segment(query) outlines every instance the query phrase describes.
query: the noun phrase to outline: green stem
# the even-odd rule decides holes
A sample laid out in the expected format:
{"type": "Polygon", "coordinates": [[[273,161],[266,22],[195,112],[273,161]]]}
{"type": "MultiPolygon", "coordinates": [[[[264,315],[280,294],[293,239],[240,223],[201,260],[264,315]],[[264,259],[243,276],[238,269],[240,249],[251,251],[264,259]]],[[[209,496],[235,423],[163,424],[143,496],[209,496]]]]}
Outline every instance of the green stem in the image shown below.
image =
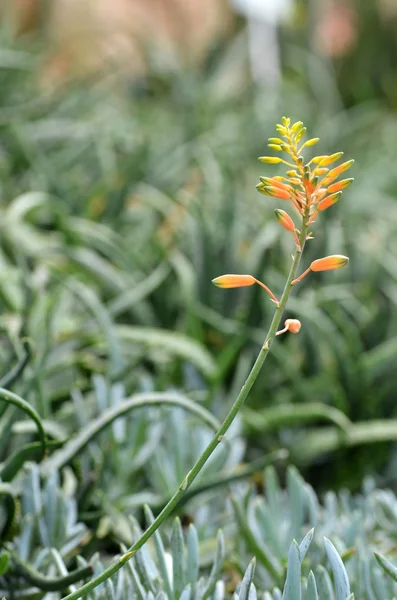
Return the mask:
{"type": "Polygon", "coordinates": [[[137,541],[129,548],[127,552],[96,577],[77,590],[64,597],[63,600],[77,600],[95,588],[117,572],[151,537],[163,522],[172,512],[186,491],[196,478],[217,447],[224,439],[225,435],[246,399],[256,380],[266,359],[277,332],[288,299],[293,287],[292,281],[296,278],[297,271],[306,239],[308,215],[304,215],[302,222],[302,229],[299,237],[300,247],[296,249],[288,276],[279,304],[276,309],[263,345],[253,366],[232,407],[218,430],[193,467],[187,474],[177,490],[157,517],[137,541]]]}

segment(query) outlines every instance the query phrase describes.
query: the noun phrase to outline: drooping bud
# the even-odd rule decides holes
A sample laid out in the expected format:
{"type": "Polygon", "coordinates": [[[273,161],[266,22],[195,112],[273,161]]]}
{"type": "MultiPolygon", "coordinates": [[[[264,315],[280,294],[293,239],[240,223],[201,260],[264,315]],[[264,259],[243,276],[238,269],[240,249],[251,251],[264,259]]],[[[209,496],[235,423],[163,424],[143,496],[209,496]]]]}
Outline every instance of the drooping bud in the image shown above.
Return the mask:
{"type": "Polygon", "coordinates": [[[354,179],[355,178],[351,178],[349,179],[345,179],[338,182],[329,186],[328,191],[330,193],[332,193],[340,191],[346,188],[353,183],[354,179]]]}
{"type": "Polygon", "coordinates": [[[216,286],[222,288],[232,288],[245,287],[253,285],[256,283],[256,279],[250,275],[225,274],[216,278],[211,281],[216,286]]]}
{"type": "Polygon", "coordinates": [[[268,164],[277,164],[283,161],[282,160],[282,159],[278,157],[273,157],[263,156],[258,158],[259,161],[268,164]]]}
{"type": "Polygon", "coordinates": [[[319,202],[317,209],[320,211],[322,211],[328,208],[338,202],[342,195],[342,191],[339,191],[328,196],[319,202]]]}
{"type": "Polygon", "coordinates": [[[275,213],[276,217],[279,222],[286,230],[290,231],[294,231],[295,229],[295,225],[292,219],[288,214],[287,212],[281,209],[275,209],[275,213]]]}
{"type": "Polygon", "coordinates": [[[310,270],[317,272],[318,271],[322,271],[333,270],[341,268],[349,262],[349,258],[345,256],[341,255],[333,255],[326,257],[313,261],[310,266],[310,270]]]}
{"type": "Polygon", "coordinates": [[[283,334],[289,331],[294,334],[296,334],[300,331],[301,327],[301,322],[297,319],[287,319],[284,323],[284,328],[281,330],[277,331],[276,336],[283,334]]]}
{"type": "Polygon", "coordinates": [[[288,329],[291,333],[297,334],[300,331],[301,327],[301,322],[297,319],[287,319],[284,324],[288,329]]]}
{"type": "Polygon", "coordinates": [[[342,157],[344,153],[342,152],[338,152],[323,158],[323,159],[319,164],[320,167],[326,166],[338,160],[342,157]]]}

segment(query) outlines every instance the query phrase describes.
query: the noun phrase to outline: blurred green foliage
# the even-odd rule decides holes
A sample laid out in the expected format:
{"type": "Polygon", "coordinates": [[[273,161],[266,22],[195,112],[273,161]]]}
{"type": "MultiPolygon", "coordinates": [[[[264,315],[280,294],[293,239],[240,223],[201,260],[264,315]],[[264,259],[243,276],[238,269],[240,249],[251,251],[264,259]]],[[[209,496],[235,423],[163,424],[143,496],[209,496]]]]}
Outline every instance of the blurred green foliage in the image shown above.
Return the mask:
{"type": "MultiPolygon", "coordinates": [[[[23,559],[63,576],[66,567],[85,568],[84,560],[99,551],[104,561],[133,540],[144,502],[159,512],[210,437],[211,423],[224,415],[245,380],[273,310],[270,301],[257,287],[225,293],[211,286],[211,278],[226,272],[251,273],[278,291],[283,285],[293,245],[272,214],[279,204],[255,193],[257,176],[278,172],[256,162],[282,113],[305,121],[311,134],[321,137],[319,153],[343,150],[347,158],[355,158],[355,183],[315,226],[315,237],[303,263],[333,252],[350,256],[349,268],[338,273],[309,274],[290,301],[287,316],[302,320],[301,334],[277,340],[265,368],[227,442],[217,451],[179,513],[184,523],[193,518],[206,550],[213,549],[215,532],[221,527],[230,549],[241,522],[223,499],[231,481],[242,494],[267,462],[285,463],[284,447],[317,491],[344,485],[356,491],[367,473],[377,477],[377,484],[395,487],[396,437],[395,369],[397,348],[397,222],[395,154],[397,136],[394,21],[383,26],[370,10],[360,13],[358,46],[342,59],[318,58],[303,44],[311,19],[280,31],[284,78],[278,88],[251,85],[243,33],[237,30],[222,47],[217,47],[201,69],[163,71],[154,64],[145,80],[127,80],[113,74],[73,82],[51,91],[41,87],[42,49],[38,40],[14,39],[6,28],[0,35],[0,349],[2,368],[0,386],[11,390],[40,414],[50,456],[37,467],[25,463],[42,461],[42,449],[36,423],[5,398],[0,405],[1,532],[23,559]],[[28,487],[36,507],[20,500],[28,487]],[[28,514],[41,515],[37,530],[28,514]],[[147,406],[135,411],[137,400],[147,399],[147,406]],[[57,492],[61,472],[65,493],[57,492]],[[61,509],[65,517],[62,524],[55,519],[61,509]]],[[[281,563],[284,569],[292,536],[282,538],[281,563]]],[[[234,568],[241,577],[254,548],[234,568]]],[[[375,547],[386,553],[393,544],[387,539],[375,547]]],[[[308,523],[301,521],[299,535],[308,523]]]]}

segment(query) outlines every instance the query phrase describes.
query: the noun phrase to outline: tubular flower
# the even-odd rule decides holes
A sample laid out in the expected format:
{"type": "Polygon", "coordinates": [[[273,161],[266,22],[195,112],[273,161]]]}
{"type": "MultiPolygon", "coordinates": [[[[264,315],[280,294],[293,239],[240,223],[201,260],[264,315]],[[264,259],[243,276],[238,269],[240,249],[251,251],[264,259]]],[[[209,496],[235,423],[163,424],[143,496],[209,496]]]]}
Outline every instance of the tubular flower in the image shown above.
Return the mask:
{"type": "Polygon", "coordinates": [[[338,269],[344,266],[349,262],[349,258],[345,256],[341,255],[334,255],[318,259],[312,262],[310,266],[310,270],[315,271],[320,271],[333,270],[338,269]]]}
{"type": "Polygon", "coordinates": [[[269,295],[274,303],[278,306],[278,300],[270,289],[263,283],[252,276],[248,275],[227,274],[218,277],[212,280],[212,283],[216,286],[222,288],[235,288],[251,286],[256,283],[262,287],[269,295]]]}
{"type": "Polygon", "coordinates": [[[250,275],[245,275],[227,274],[218,277],[212,280],[212,283],[216,286],[222,288],[236,288],[250,286],[256,284],[256,279],[250,275]]]}

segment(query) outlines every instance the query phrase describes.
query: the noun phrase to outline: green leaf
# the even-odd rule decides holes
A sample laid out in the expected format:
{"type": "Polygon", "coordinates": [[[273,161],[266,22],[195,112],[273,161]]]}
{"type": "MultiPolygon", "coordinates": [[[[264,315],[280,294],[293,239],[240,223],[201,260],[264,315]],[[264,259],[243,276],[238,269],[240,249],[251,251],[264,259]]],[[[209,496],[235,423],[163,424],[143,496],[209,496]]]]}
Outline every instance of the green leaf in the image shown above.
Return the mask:
{"type": "Polygon", "coordinates": [[[198,417],[215,431],[220,427],[218,423],[209,411],[185,397],[175,393],[160,393],[144,393],[135,395],[128,399],[121,402],[114,408],[109,409],[103,412],[101,416],[94,420],[86,427],[69,440],[60,450],[58,450],[47,460],[40,467],[42,475],[49,475],[52,471],[61,469],[72,460],[101,432],[115,420],[123,416],[132,410],[154,406],[160,406],[164,405],[181,407],[194,414],[198,417]]]}
{"type": "Polygon", "coordinates": [[[335,586],[336,600],[345,600],[351,594],[348,576],[342,560],[334,546],[328,539],[324,537],[324,544],[327,556],[330,563],[334,578],[335,586]]]}
{"type": "Polygon", "coordinates": [[[166,330],[144,327],[137,327],[124,325],[116,326],[117,334],[123,342],[137,344],[139,343],[157,349],[162,349],[164,352],[176,355],[185,360],[189,361],[202,371],[205,375],[211,378],[216,374],[216,362],[209,352],[200,344],[193,339],[180,333],[166,330]]]}
{"type": "Polygon", "coordinates": [[[305,536],[301,543],[300,542],[299,549],[300,558],[301,564],[304,560],[306,555],[312,541],[314,534],[314,528],[312,528],[305,536]]]}
{"type": "Polygon", "coordinates": [[[289,549],[288,555],[287,576],[283,592],[282,600],[301,600],[301,569],[299,549],[297,542],[294,539],[289,549]]]}
{"type": "Polygon", "coordinates": [[[250,563],[245,573],[239,590],[238,595],[239,600],[249,600],[250,596],[251,584],[252,586],[254,576],[256,563],[256,559],[254,557],[250,563]]]}
{"type": "Polygon", "coordinates": [[[46,437],[45,432],[40,415],[37,412],[28,402],[19,396],[12,392],[6,389],[0,388],[0,399],[8,403],[16,406],[23,411],[33,420],[37,427],[38,432],[41,443],[43,457],[46,452],[46,437]]]}
{"type": "Polygon", "coordinates": [[[185,586],[185,567],[184,544],[183,533],[181,523],[179,518],[175,518],[173,524],[171,539],[172,565],[173,567],[173,592],[175,600],[179,599],[185,586]]]}
{"type": "Polygon", "coordinates": [[[319,600],[319,596],[318,595],[316,581],[314,575],[312,571],[311,570],[308,577],[307,588],[307,600],[319,600]]]}
{"type": "Polygon", "coordinates": [[[223,535],[222,531],[218,531],[216,542],[216,549],[215,556],[212,568],[210,574],[208,578],[207,584],[202,594],[202,600],[206,600],[206,599],[211,597],[215,589],[216,584],[220,576],[221,571],[225,555],[225,544],[223,535]]]}
{"type": "Polygon", "coordinates": [[[2,576],[7,572],[9,563],[9,556],[8,552],[5,552],[0,555],[0,576],[2,576]]]}
{"type": "MultiPolygon", "coordinates": [[[[153,536],[153,539],[157,558],[158,568],[164,583],[165,589],[169,599],[173,597],[172,585],[170,580],[167,566],[166,561],[166,557],[165,550],[161,536],[158,530],[156,530],[153,536]]],[[[152,524],[154,520],[154,517],[148,505],[145,505],[144,508],[146,520],[148,525],[152,524]]]]}
{"type": "Polygon", "coordinates": [[[387,559],[382,555],[378,553],[374,552],[375,559],[376,559],[378,563],[385,573],[395,581],[397,582],[397,568],[387,559]]]}

